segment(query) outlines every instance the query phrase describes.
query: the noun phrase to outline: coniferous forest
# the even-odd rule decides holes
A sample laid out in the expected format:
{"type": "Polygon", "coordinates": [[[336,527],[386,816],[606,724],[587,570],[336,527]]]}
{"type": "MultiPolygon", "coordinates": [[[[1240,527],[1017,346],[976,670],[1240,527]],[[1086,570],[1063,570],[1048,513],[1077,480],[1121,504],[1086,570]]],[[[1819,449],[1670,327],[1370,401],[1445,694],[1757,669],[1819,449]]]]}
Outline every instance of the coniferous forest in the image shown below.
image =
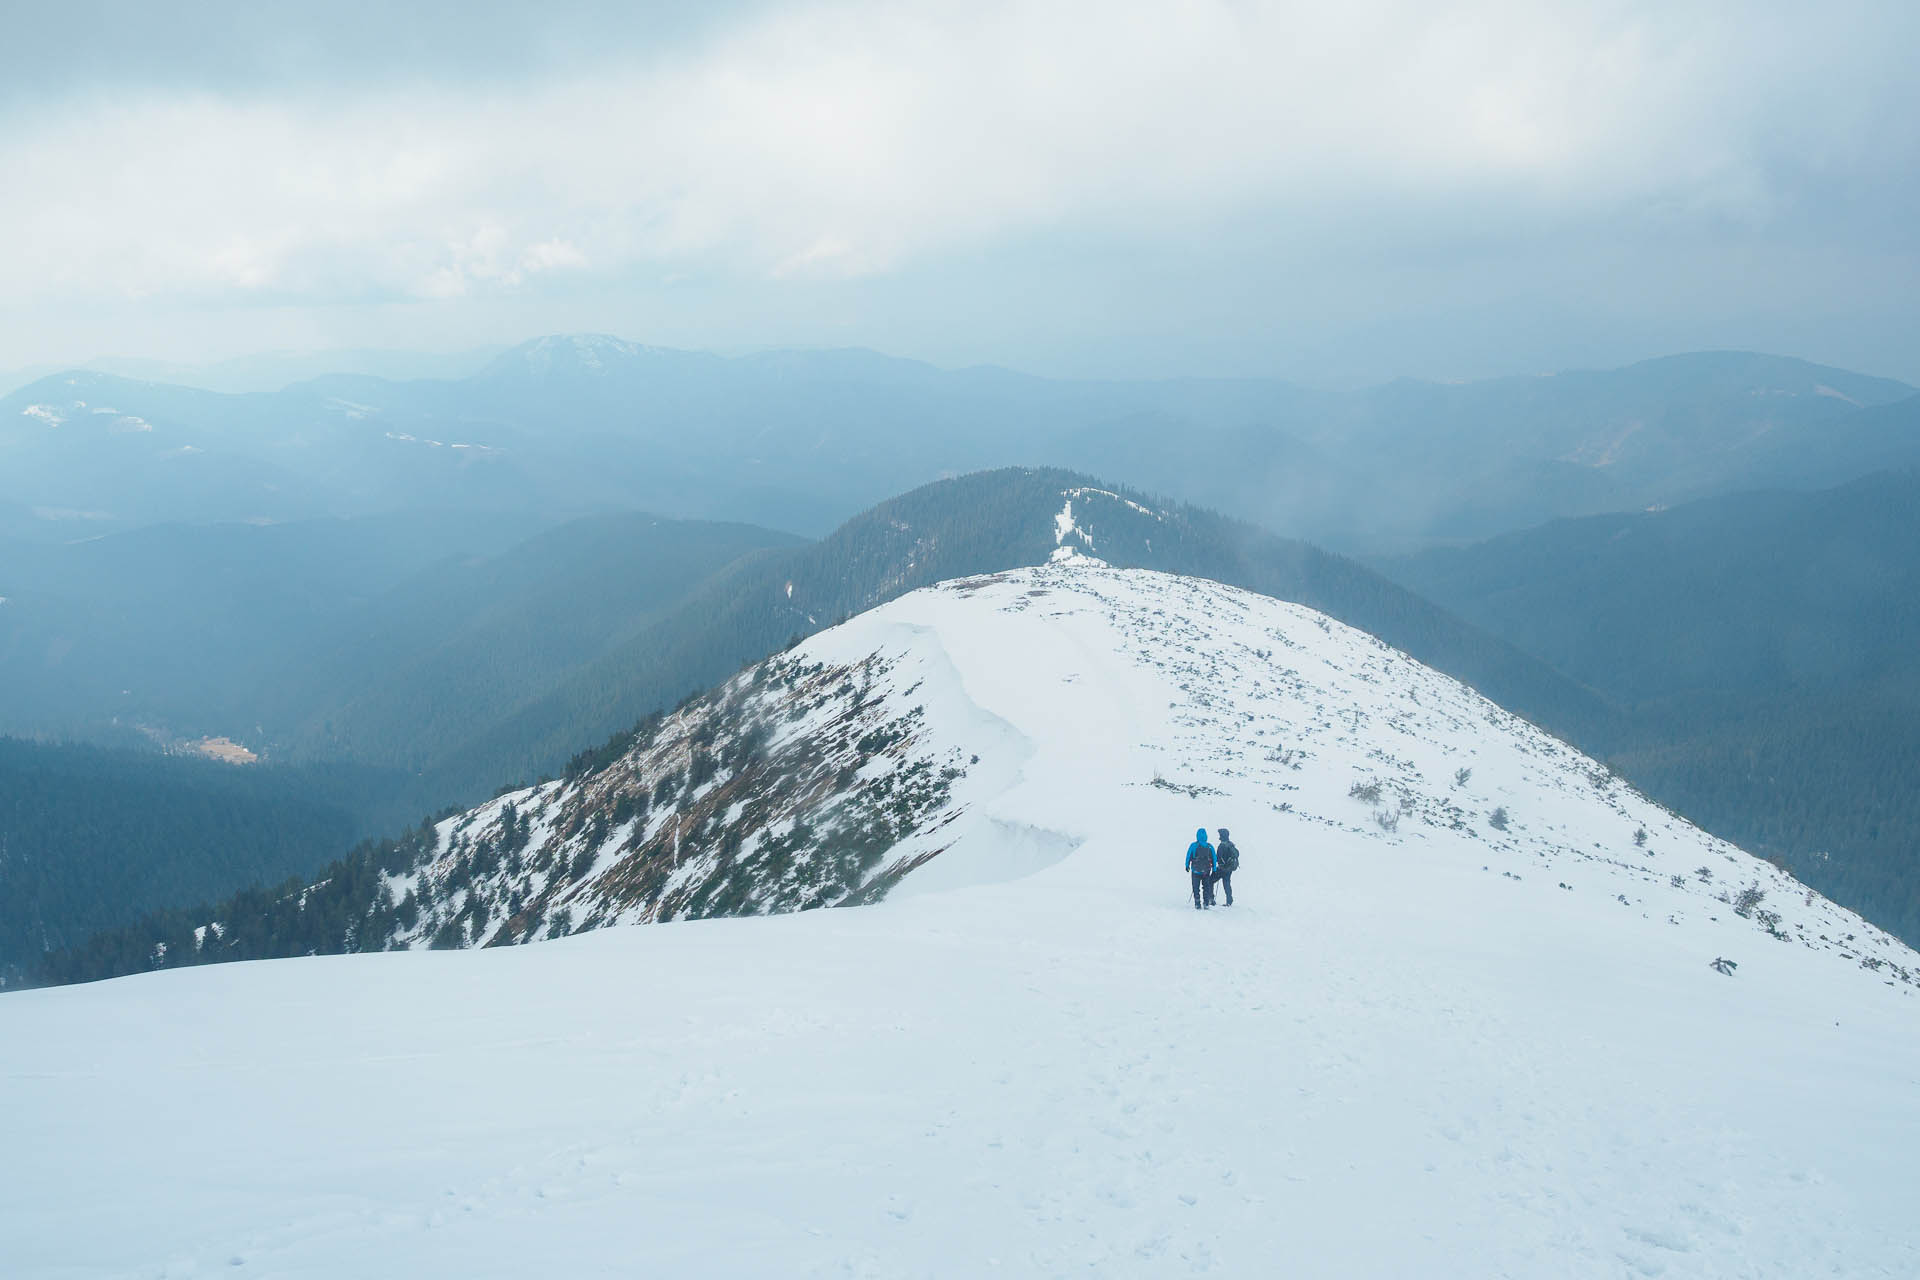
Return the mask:
{"type": "Polygon", "coordinates": [[[0,738],[0,975],[16,985],[47,951],[79,946],[94,932],[123,925],[159,908],[185,907],[230,893],[239,886],[310,874],[348,846],[357,831],[351,798],[364,771],[346,767],[291,769],[237,766],[171,755],[0,738]]]}
{"type": "Polygon", "coordinates": [[[1605,695],[1619,709],[1620,727],[1611,738],[1572,738],[1658,800],[1727,839],[1788,866],[1798,878],[1910,941],[1920,941],[1920,687],[1911,663],[1920,632],[1920,471],[1876,473],[1828,490],[1737,493],[1654,512],[1624,513],[1561,521],[1477,544],[1376,562],[1395,579],[1605,695]]]}

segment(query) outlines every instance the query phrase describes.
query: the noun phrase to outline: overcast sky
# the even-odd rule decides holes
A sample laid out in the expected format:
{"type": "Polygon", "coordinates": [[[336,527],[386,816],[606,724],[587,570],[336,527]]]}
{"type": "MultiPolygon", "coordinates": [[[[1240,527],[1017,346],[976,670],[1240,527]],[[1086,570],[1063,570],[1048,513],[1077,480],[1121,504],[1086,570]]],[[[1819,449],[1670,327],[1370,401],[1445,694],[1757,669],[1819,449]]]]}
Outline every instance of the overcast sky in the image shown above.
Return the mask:
{"type": "Polygon", "coordinates": [[[1920,5],[1913,1],[1340,0],[1336,3],[758,3],[645,6],[577,0],[413,4],[399,17],[385,3],[5,3],[6,72],[0,94],[0,368],[118,354],[198,361],[269,348],[383,346],[443,350],[586,329],[675,346],[862,345],[951,365],[991,362],[1062,374],[1262,373],[1318,382],[1394,376],[1454,377],[1603,364],[1698,348],[1761,348],[1920,381],[1920,5]]]}

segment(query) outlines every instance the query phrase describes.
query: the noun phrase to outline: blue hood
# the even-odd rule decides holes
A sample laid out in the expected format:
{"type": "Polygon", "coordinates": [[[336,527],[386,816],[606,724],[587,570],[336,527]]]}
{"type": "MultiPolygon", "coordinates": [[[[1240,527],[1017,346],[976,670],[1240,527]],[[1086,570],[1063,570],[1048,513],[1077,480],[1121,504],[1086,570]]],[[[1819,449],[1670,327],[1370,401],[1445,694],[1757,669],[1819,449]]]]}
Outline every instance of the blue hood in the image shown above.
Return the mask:
{"type": "Polygon", "coordinates": [[[1207,843],[1207,831],[1203,828],[1196,831],[1196,841],[1199,843],[1207,843]]]}

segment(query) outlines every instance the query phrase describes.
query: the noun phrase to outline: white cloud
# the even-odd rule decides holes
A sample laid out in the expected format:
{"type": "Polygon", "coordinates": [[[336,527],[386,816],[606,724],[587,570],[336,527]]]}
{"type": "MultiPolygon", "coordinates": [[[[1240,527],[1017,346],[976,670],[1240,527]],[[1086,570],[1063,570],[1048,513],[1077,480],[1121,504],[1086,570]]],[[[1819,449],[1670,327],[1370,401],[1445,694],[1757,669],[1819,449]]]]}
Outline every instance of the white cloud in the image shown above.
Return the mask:
{"type": "Polygon", "coordinates": [[[465,85],[442,80],[332,96],[311,86],[278,98],[153,90],[10,118],[0,144],[11,196],[0,204],[0,238],[34,250],[0,255],[0,306],[94,297],[322,304],[380,298],[467,298],[538,291],[546,278],[634,269],[785,281],[881,274],[940,255],[1038,234],[1088,234],[1160,244],[1258,224],[1269,241],[1364,242],[1368,254],[1491,232],[1583,236],[1596,229],[1772,226],[1808,197],[1790,181],[1812,163],[1865,182],[1920,138],[1895,41],[1871,38],[1875,22],[1912,29],[1882,6],[1689,3],[1355,0],[1344,3],[982,3],[941,5],[807,4],[751,16],[676,50],[596,62],[576,75],[465,85]]]}
{"type": "Polygon", "coordinates": [[[552,270],[585,268],[588,264],[588,258],[578,247],[563,239],[556,238],[531,245],[522,256],[521,267],[523,272],[529,274],[552,270]]]}

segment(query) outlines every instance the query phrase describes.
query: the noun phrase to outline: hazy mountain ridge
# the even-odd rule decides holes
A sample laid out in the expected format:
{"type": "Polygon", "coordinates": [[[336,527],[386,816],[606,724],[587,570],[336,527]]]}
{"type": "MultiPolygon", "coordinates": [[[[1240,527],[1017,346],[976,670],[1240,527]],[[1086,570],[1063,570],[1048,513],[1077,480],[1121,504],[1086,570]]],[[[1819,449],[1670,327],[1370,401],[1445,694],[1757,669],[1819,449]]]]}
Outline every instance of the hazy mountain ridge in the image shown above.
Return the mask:
{"type": "Polygon", "coordinates": [[[301,758],[346,757],[416,771],[548,692],[578,669],[645,632],[731,564],[762,551],[797,546],[802,539],[749,525],[664,520],[640,513],[613,513],[567,522],[493,556],[437,566],[389,589],[331,635],[292,657],[261,691],[270,738],[301,758]]]}
{"type": "Polygon", "coordinates": [[[1697,690],[1766,684],[1815,689],[1900,673],[1920,623],[1920,472],[1878,474],[1831,490],[1752,492],[1706,500],[1658,512],[1599,516],[1547,525],[1477,545],[1376,562],[1413,588],[1599,687],[1641,700],[1697,690]]]}
{"type": "Polygon", "coordinates": [[[38,520],[13,532],[45,539],[120,530],[156,523],[239,521],[265,523],[449,508],[485,511],[542,506],[527,499],[528,480],[498,442],[440,429],[444,424],[429,416],[396,420],[377,414],[373,407],[296,387],[278,392],[233,395],[78,371],[40,380],[0,400],[0,495],[30,509],[38,520]]]}
{"type": "MultiPolygon", "coordinates": [[[[302,668],[292,678],[309,679],[310,646],[358,643],[382,597],[457,555],[499,556],[540,529],[542,521],[517,513],[426,512],[349,520],[329,520],[272,525],[158,525],[65,544],[0,542],[0,667],[15,687],[0,731],[55,737],[127,737],[146,724],[170,736],[229,734],[266,749],[260,685],[280,681],[289,661],[302,668]]],[[[431,625],[450,628],[456,619],[443,616],[431,625]]]]}
{"type": "Polygon", "coordinates": [[[1612,370],[1450,385],[1404,381],[1356,392],[1314,391],[1260,378],[1139,382],[1050,380],[995,369],[949,370],[863,351],[780,351],[733,357],[652,347],[602,335],[555,335],[522,343],[466,379],[395,382],[353,374],[323,377],[264,396],[224,396],[85,373],[56,375],[0,399],[0,447],[14,463],[0,498],[44,509],[93,513],[109,527],[178,518],[277,519],[357,514],[425,501],[573,509],[618,505],[685,517],[736,519],[750,509],[762,524],[820,533],[884,497],[947,474],[1015,464],[1069,466],[1214,506],[1285,533],[1346,546],[1491,535],[1558,516],[1670,503],[1767,482],[1834,481],[1917,458],[1914,388],[1786,358],[1726,352],[1678,356],[1612,370]],[[144,446],[63,438],[35,413],[79,420],[102,403],[154,426],[144,446]],[[1837,434],[1850,438],[1844,464],[1823,458],[1837,434]]]}
{"type": "Polygon", "coordinates": [[[1085,476],[1048,469],[1016,469],[976,474],[929,485],[879,505],[815,544],[743,559],[696,592],[671,616],[604,656],[488,732],[445,753],[427,775],[436,795],[453,796],[554,771],[582,742],[599,740],[800,637],[912,589],[946,579],[1043,563],[1058,551],[1058,518],[1069,503],[1092,553],[1111,563],[1203,576],[1307,604],[1384,637],[1482,689],[1514,710],[1566,734],[1602,742],[1610,731],[1611,710],[1604,700],[1512,648],[1476,631],[1354,562],[1198,508],[1167,505],[1146,494],[1106,488],[1085,476]]]}
{"type": "Polygon", "coordinates": [[[25,544],[0,572],[0,654],[30,693],[7,711],[12,732],[127,737],[138,724],[172,735],[225,734],[280,760],[345,758],[417,775],[401,794],[379,804],[380,826],[555,770],[572,753],[836,620],[938,579],[1044,562],[1055,550],[1055,521],[1069,489],[1085,489],[1078,516],[1113,562],[1201,574],[1305,601],[1391,638],[1561,732],[1602,733],[1607,711],[1597,700],[1515,651],[1476,634],[1354,563],[1195,508],[1167,507],[1066,472],[1009,470],[940,482],[882,504],[814,545],[762,529],[608,513],[540,530],[533,515],[429,515],[268,526],[158,527],[61,547],[25,544]]]}
{"type": "Polygon", "coordinates": [[[103,357],[87,362],[86,369],[146,381],[160,381],[229,394],[279,391],[299,382],[340,374],[378,378],[390,381],[463,378],[476,373],[504,349],[496,345],[455,352],[431,352],[376,348],[268,351],[199,364],[120,357],[103,357]]]}

